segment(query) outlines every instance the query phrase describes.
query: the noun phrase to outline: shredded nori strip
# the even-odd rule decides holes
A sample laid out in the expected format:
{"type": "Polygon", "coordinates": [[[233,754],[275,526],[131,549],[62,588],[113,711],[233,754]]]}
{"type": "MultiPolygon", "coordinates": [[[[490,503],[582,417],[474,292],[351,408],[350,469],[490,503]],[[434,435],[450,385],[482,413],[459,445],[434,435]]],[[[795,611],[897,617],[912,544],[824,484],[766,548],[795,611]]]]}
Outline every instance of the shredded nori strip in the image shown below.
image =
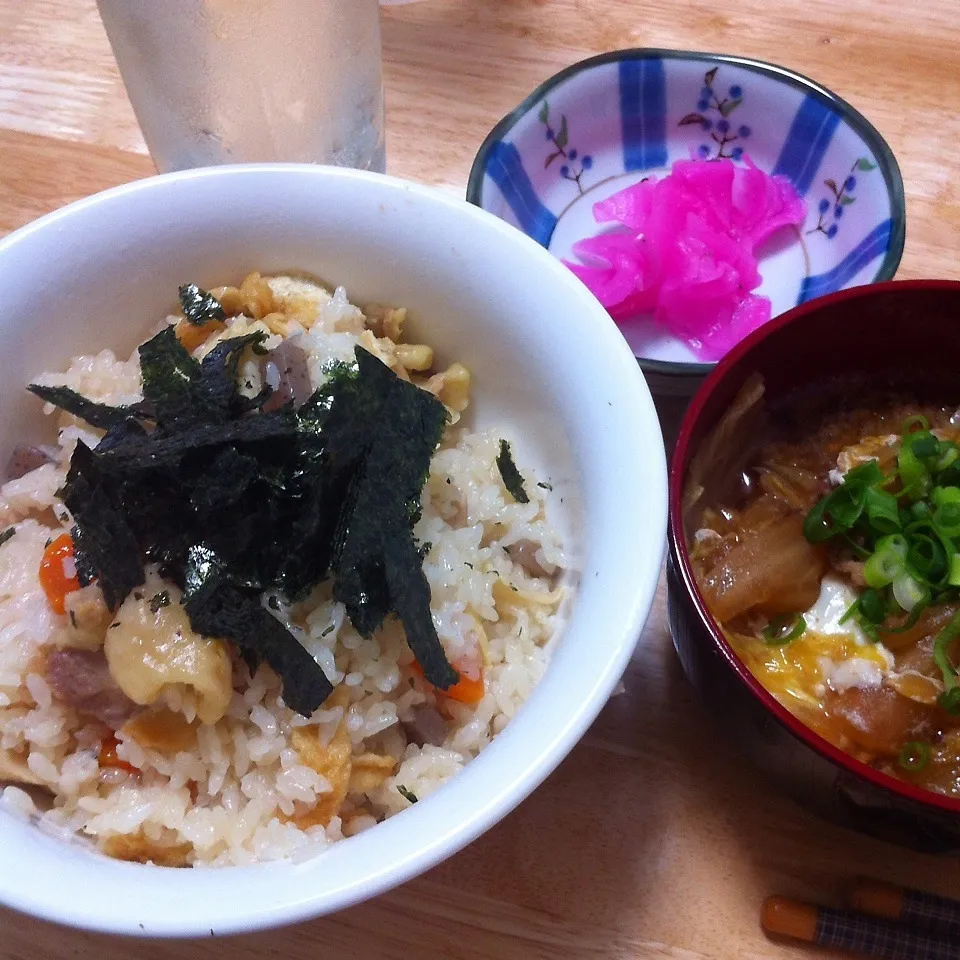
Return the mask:
{"type": "Polygon", "coordinates": [[[121,421],[109,428],[96,446],[97,456],[101,456],[109,450],[135,442],[147,436],[147,432],[137,420],[130,418],[121,421]]]}
{"type": "Polygon", "coordinates": [[[216,559],[207,551],[188,575],[188,591],[184,604],[193,628],[201,633],[230,640],[253,662],[266,661],[283,680],[283,697],[287,706],[305,716],[310,716],[333,691],[333,686],[308,652],[286,628],[260,604],[257,595],[230,585],[216,559]]]}
{"type": "Polygon", "coordinates": [[[460,678],[458,672],[449,664],[434,627],[430,609],[430,588],[422,567],[422,559],[411,536],[404,536],[398,531],[387,533],[383,538],[384,563],[391,604],[404,626],[407,641],[427,680],[437,688],[445,690],[456,684],[460,678]]]}
{"type": "Polygon", "coordinates": [[[297,431],[297,422],[281,411],[275,413],[240,419],[223,424],[203,423],[188,427],[169,434],[159,431],[133,439],[103,451],[102,460],[114,469],[128,471],[151,470],[164,466],[176,466],[189,454],[216,450],[228,444],[243,445],[293,437],[297,431]]]}
{"type": "Polygon", "coordinates": [[[404,785],[397,785],[397,790],[399,794],[410,803],[414,804],[418,802],[418,798],[416,794],[404,785]]]}
{"type": "Polygon", "coordinates": [[[189,487],[190,502],[201,519],[213,515],[242,501],[260,475],[260,464],[256,456],[242,452],[234,445],[226,445],[215,453],[204,482],[194,484],[189,487]]]}
{"type": "Polygon", "coordinates": [[[1,546],[11,539],[14,535],[16,531],[15,527],[11,526],[4,530],[0,535],[0,546],[1,546]]]}
{"type": "Polygon", "coordinates": [[[181,308],[187,320],[197,326],[202,326],[211,321],[223,321],[227,318],[225,312],[220,302],[211,294],[201,289],[195,284],[188,284],[180,286],[178,291],[181,308]]]}
{"type": "Polygon", "coordinates": [[[440,689],[449,689],[460,677],[447,661],[435,629],[429,609],[430,593],[411,528],[419,517],[419,498],[435,448],[439,442],[448,416],[442,404],[427,392],[399,379],[372,355],[358,348],[356,353],[360,383],[368,383],[370,393],[381,401],[364,460],[347,496],[336,536],[332,569],[335,578],[334,597],[344,603],[355,627],[363,636],[372,633],[391,610],[397,613],[406,631],[407,640],[428,681],[440,689]]]}
{"type": "Polygon", "coordinates": [[[148,404],[144,403],[115,407],[89,400],[70,388],[61,386],[54,387],[37,384],[29,384],[27,389],[44,401],[54,405],[100,429],[108,429],[122,423],[132,417],[150,419],[152,415],[148,404]]]}
{"type": "Polygon", "coordinates": [[[145,575],[140,547],[123,511],[118,492],[102,472],[95,460],[95,454],[81,441],[77,441],[64,489],[64,501],[75,521],[72,534],[77,575],[82,586],[98,579],[107,607],[113,611],[135,587],[144,583],[145,575]]]}
{"type": "Polygon", "coordinates": [[[206,410],[195,401],[200,400],[198,386],[201,376],[201,368],[179,341],[172,326],[167,326],[159,333],[139,347],[139,353],[144,399],[154,405],[158,422],[169,428],[181,422],[190,423],[205,419],[206,410]]]}
{"type": "MultiPolygon", "coordinates": [[[[368,636],[390,615],[397,615],[427,680],[444,690],[460,679],[446,659],[430,615],[430,590],[422,569],[423,551],[413,536],[423,484],[448,416],[438,399],[399,378],[373,356],[357,346],[354,363],[333,365],[323,386],[297,410],[289,403],[268,414],[258,409],[270,391],[251,398],[239,394],[238,371],[243,351],[263,348],[260,333],[221,341],[198,364],[167,327],[139,348],[145,401],[132,407],[108,408],[72,393],[55,397],[108,432],[93,451],[78,442],[62,495],[76,522],[73,532],[78,576],[83,584],[97,579],[112,611],[145,579],[145,563],[159,562],[162,574],[184,589],[184,606],[194,631],[234,642],[252,668],[265,661],[282,676],[286,704],[309,716],[333,690],[322,670],[293,634],[262,603],[263,592],[295,602],[329,575],[357,630],[368,636]]],[[[150,600],[157,613],[163,594],[150,600]]]]}
{"type": "Polygon", "coordinates": [[[160,609],[169,606],[170,602],[170,597],[167,591],[158,592],[150,601],[149,606],[150,611],[154,614],[158,613],[160,609]]]}
{"type": "Polygon", "coordinates": [[[509,443],[505,439],[500,440],[499,454],[496,459],[496,464],[505,487],[517,503],[525,504],[529,502],[529,497],[523,485],[523,480],[513,460],[509,443]]]}
{"type": "Polygon", "coordinates": [[[251,403],[262,404],[273,392],[268,386],[258,397],[250,399],[239,397],[236,384],[240,359],[245,348],[250,345],[256,353],[267,337],[261,331],[220,342],[203,358],[201,365],[201,382],[203,386],[203,402],[210,405],[212,417],[218,419],[228,415],[234,404],[252,410],[251,403]]]}
{"type": "MultiPolygon", "coordinates": [[[[139,351],[145,401],[155,409],[157,422],[168,430],[201,423],[221,425],[235,413],[241,413],[251,409],[253,401],[240,396],[237,387],[237,373],[242,353],[248,346],[257,350],[266,338],[265,333],[259,332],[221,341],[198,364],[177,339],[173,327],[168,327],[140,346],[139,351]]],[[[261,404],[270,394],[269,388],[254,400],[261,404]]]]}

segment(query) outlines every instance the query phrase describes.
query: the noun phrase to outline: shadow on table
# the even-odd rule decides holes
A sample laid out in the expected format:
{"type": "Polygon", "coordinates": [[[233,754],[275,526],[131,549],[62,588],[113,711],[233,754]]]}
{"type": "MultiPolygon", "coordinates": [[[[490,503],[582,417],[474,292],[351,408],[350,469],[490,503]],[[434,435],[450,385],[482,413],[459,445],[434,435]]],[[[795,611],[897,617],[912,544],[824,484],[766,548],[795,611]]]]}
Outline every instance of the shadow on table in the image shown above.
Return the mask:
{"type": "Polygon", "coordinates": [[[661,427],[668,464],[672,455],[683,417],[689,404],[689,397],[678,397],[654,395],[653,399],[661,427]]]}

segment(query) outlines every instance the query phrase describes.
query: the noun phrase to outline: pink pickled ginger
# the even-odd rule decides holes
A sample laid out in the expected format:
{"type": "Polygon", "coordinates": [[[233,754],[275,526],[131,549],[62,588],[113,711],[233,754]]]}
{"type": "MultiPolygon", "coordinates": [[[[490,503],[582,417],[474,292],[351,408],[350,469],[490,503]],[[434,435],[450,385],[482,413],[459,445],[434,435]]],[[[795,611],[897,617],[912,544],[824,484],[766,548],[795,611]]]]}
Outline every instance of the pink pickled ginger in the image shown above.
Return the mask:
{"type": "Polygon", "coordinates": [[[729,159],[676,161],[670,174],[658,180],[654,176],[594,204],[593,213],[598,223],[612,225],[613,229],[574,244],[573,251],[583,263],[566,263],[620,324],[645,314],[677,338],[685,340],[702,360],[717,360],[742,338],[771,318],[770,300],[752,293],[761,283],[756,250],[782,227],[803,224],[807,206],[786,178],[765,174],[744,157],[745,166],[737,166],[729,159]]]}

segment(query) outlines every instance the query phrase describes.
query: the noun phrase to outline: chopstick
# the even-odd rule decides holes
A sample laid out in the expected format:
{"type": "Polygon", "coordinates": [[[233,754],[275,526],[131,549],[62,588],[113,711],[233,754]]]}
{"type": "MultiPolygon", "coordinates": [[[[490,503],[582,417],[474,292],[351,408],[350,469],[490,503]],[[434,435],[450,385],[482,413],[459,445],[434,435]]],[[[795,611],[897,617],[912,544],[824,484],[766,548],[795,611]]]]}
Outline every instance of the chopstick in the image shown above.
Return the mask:
{"type": "Polygon", "coordinates": [[[822,946],[893,960],[960,960],[960,943],[913,929],[906,926],[848,911],[835,910],[775,895],[764,902],[761,914],[761,923],[767,933],[787,937],[822,946]]]}
{"type": "Polygon", "coordinates": [[[960,935],[960,902],[920,891],[866,878],[858,878],[852,887],[848,901],[851,908],[861,913],[901,923],[919,930],[924,930],[943,935],[960,935]]]}

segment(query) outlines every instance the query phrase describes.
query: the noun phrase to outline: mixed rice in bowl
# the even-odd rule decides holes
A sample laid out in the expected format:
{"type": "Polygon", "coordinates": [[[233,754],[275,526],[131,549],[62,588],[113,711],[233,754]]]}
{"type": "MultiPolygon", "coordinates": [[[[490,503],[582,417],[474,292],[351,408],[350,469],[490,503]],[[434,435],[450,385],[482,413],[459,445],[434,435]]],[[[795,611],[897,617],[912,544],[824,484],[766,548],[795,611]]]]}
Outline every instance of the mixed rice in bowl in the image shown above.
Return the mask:
{"type": "Polygon", "coordinates": [[[524,446],[497,431],[471,432],[460,419],[469,402],[470,374],[460,363],[436,370],[431,347],[403,341],[404,309],[357,306],[306,277],[252,275],[239,287],[181,289],[181,307],[126,361],[107,351],[75,358],[64,373],[42,375],[34,388],[58,422],[57,446],[17,448],[0,504],[0,776],[3,806],[33,818],[43,830],[77,836],[112,857],[169,866],[233,865],[312,855],[417,803],[457,773],[506,727],[545,670],[564,599],[565,546],[551,521],[551,484],[524,465],[524,446]],[[339,409],[340,461],[323,446],[339,409]],[[382,499],[385,520],[371,523],[360,508],[382,499]],[[387,398],[351,416],[352,404],[370,402],[364,383],[387,398]],[[316,490],[330,521],[309,512],[316,490]],[[108,549],[118,543],[125,560],[112,567],[108,549]],[[302,485],[316,465],[315,488],[302,485]],[[417,464],[403,451],[419,448],[417,464]]]}

